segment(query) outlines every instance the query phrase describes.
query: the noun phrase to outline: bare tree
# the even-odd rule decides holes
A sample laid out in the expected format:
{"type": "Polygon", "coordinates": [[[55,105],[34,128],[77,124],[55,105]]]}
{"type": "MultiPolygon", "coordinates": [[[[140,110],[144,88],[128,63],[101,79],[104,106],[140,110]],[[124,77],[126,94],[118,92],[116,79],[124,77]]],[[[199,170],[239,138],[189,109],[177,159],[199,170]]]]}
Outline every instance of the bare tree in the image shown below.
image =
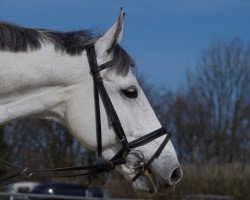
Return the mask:
{"type": "Polygon", "coordinates": [[[250,90],[250,46],[244,43],[239,38],[235,38],[229,42],[217,41],[211,47],[204,51],[202,57],[199,61],[195,72],[189,73],[188,78],[189,83],[185,91],[181,92],[177,95],[174,107],[174,124],[176,128],[178,137],[177,141],[179,145],[181,155],[191,161],[199,159],[203,161],[219,161],[223,162],[246,161],[249,157],[250,125],[250,104],[249,100],[250,90]]]}
{"type": "MultiPolygon", "coordinates": [[[[0,129],[0,159],[4,160],[9,158],[11,154],[11,148],[8,148],[7,141],[6,143],[4,132],[4,126],[1,126],[0,129]]],[[[6,169],[6,167],[1,165],[3,163],[0,163],[0,176],[5,173],[6,169]]]]}
{"type": "MultiPolygon", "coordinates": [[[[93,164],[96,154],[88,150],[73,137],[66,128],[55,122],[36,119],[27,119],[13,122],[5,126],[4,131],[4,141],[9,147],[4,149],[9,153],[9,157],[4,159],[13,164],[20,166],[27,166],[31,168],[53,168],[75,166],[84,166],[93,164]]],[[[95,179],[91,179],[87,176],[83,177],[75,178],[74,179],[66,178],[61,179],[56,178],[52,181],[66,181],[82,183],[93,183],[97,184],[105,180],[106,177],[99,177],[95,179]]],[[[3,166],[0,165],[0,173],[5,175],[14,170],[9,167],[3,166]]],[[[39,181],[51,181],[51,178],[47,177],[41,178],[35,176],[34,180],[39,181]]]]}
{"type": "Polygon", "coordinates": [[[12,155],[10,161],[14,162],[20,165],[26,165],[35,168],[39,167],[42,168],[50,168],[83,164],[86,160],[85,157],[88,152],[84,148],[68,131],[66,128],[54,122],[43,120],[39,120],[33,119],[31,120],[22,120],[14,122],[6,126],[5,129],[6,140],[8,144],[12,147],[12,155]],[[34,162],[35,159],[38,162],[34,162]]]}
{"type": "Polygon", "coordinates": [[[3,159],[5,153],[4,152],[4,151],[6,147],[6,143],[4,137],[5,139],[3,127],[0,127],[0,159],[3,159]]]}

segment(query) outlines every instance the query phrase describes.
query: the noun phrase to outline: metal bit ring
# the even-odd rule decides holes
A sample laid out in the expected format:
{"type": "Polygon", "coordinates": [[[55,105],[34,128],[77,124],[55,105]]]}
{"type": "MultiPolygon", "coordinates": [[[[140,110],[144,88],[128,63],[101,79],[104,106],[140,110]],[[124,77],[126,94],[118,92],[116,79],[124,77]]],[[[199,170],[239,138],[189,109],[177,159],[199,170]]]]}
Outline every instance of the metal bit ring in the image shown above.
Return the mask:
{"type": "Polygon", "coordinates": [[[144,156],[142,152],[138,150],[131,150],[130,152],[124,155],[124,159],[126,160],[125,166],[131,169],[134,169],[143,168],[145,164],[144,160],[144,156]],[[129,156],[134,156],[136,159],[136,163],[133,163],[129,162],[129,156]]]}

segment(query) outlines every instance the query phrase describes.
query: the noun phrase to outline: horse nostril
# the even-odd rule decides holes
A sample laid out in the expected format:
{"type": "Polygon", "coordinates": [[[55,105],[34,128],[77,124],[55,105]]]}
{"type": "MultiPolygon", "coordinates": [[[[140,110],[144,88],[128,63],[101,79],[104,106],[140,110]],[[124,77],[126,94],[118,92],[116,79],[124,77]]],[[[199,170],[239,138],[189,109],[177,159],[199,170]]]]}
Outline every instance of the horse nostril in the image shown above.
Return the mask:
{"type": "Polygon", "coordinates": [[[170,177],[170,182],[171,184],[175,184],[179,182],[181,180],[183,173],[180,167],[177,167],[172,173],[170,177]]]}

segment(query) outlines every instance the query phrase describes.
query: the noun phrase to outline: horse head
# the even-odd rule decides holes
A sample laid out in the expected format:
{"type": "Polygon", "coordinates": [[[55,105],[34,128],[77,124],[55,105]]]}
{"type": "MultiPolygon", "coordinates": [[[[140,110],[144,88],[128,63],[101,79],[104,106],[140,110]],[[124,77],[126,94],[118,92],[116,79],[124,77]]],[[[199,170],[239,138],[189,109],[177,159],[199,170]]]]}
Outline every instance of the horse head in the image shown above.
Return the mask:
{"type": "MultiPolygon", "coordinates": [[[[99,66],[111,62],[112,66],[102,70],[100,73],[104,87],[119,119],[120,123],[128,141],[129,142],[137,140],[145,135],[161,128],[161,125],[137,80],[132,69],[134,64],[132,59],[119,45],[122,37],[124,26],[124,14],[122,10],[117,20],[111,28],[102,36],[97,39],[94,44],[94,48],[96,53],[95,58],[99,66]]],[[[137,147],[130,152],[124,155],[127,163],[121,166],[117,169],[124,175],[127,180],[132,181],[133,188],[137,191],[153,193],[160,190],[174,186],[182,178],[182,171],[179,164],[174,147],[170,141],[166,145],[156,159],[153,160],[149,168],[141,175],[136,178],[134,178],[141,169],[139,165],[143,162],[147,163],[152,157],[154,153],[164,142],[165,137],[161,136],[147,143],[137,147]]],[[[74,134],[87,146],[96,151],[97,149],[96,137],[89,133],[95,132],[94,100],[93,95],[94,87],[92,82],[88,85],[84,84],[85,90],[85,96],[86,102],[92,102],[91,105],[84,106],[85,111],[81,111],[78,104],[71,106],[75,109],[69,114],[70,118],[67,123],[74,134]],[[84,120],[73,116],[76,116],[78,112],[87,113],[84,120]]],[[[104,159],[109,160],[113,158],[122,147],[121,143],[115,132],[110,115],[107,111],[107,106],[103,98],[100,98],[101,105],[100,105],[102,137],[102,146],[103,150],[102,155],[104,159]]],[[[92,76],[90,70],[85,81],[92,76]]]]}

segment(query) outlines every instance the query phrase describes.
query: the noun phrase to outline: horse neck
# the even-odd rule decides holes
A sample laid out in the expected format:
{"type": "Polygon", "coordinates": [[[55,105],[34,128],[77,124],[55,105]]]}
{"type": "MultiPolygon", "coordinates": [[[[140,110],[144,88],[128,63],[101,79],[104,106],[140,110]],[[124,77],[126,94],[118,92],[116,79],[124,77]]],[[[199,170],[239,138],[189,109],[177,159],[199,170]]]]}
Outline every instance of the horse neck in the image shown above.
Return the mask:
{"type": "Polygon", "coordinates": [[[84,80],[91,79],[88,67],[83,65],[87,65],[87,59],[85,55],[77,56],[71,56],[65,53],[60,52],[56,52],[53,45],[47,45],[36,51],[14,53],[10,52],[0,52],[0,124],[6,123],[16,119],[28,117],[52,118],[64,124],[65,107],[69,99],[70,99],[76,94],[80,87],[84,90],[83,86],[87,87],[87,84],[83,84],[84,80]]]}

